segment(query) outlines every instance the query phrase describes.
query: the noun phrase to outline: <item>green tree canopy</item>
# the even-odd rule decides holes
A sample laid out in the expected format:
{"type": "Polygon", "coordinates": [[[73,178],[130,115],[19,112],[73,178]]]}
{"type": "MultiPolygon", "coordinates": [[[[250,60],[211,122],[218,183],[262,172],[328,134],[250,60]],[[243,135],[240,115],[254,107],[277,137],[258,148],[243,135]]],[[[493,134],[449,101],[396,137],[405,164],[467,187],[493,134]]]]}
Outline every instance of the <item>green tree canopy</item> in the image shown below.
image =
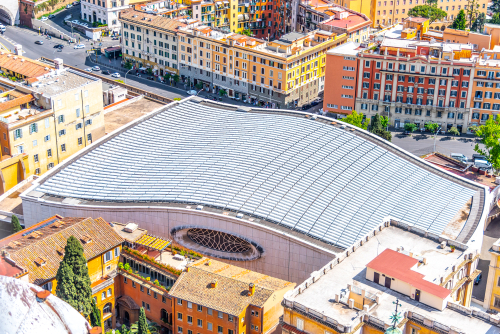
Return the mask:
{"type": "Polygon", "coordinates": [[[484,145],[484,149],[481,149],[478,144],[476,144],[474,150],[478,153],[485,156],[492,166],[495,171],[500,171],[500,121],[492,119],[494,118],[490,114],[489,118],[484,125],[479,126],[476,132],[476,136],[480,138],[480,142],[484,145]]]}
{"type": "Polygon", "coordinates": [[[454,126],[453,127],[452,126],[448,132],[452,135],[455,136],[459,136],[460,134],[459,130],[454,126]]]}
{"type": "MultiPolygon", "coordinates": [[[[494,18],[496,13],[497,14],[500,13],[500,0],[494,0],[490,1],[492,2],[491,8],[494,14],[493,17],[494,18]]],[[[494,23],[490,21],[492,20],[489,21],[492,23],[494,23]]],[[[498,14],[497,17],[498,19],[498,14]]]]}
{"type": "Polygon", "coordinates": [[[94,299],[92,299],[92,310],[90,314],[90,320],[92,327],[97,327],[97,326],[101,327],[101,314],[99,309],[98,309],[94,299]]]}
{"type": "Polygon", "coordinates": [[[352,113],[343,118],[342,121],[350,124],[365,130],[367,129],[367,122],[363,123],[364,115],[363,113],[359,113],[359,114],[354,110],[353,109],[352,113]]]}
{"type": "Polygon", "coordinates": [[[486,21],[486,18],[485,13],[479,13],[479,14],[476,19],[473,23],[471,27],[471,30],[474,31],[481,33],[484,29],[484,25],[486,21]]]}
{"type": "Polygon", "coordinates": [[[391,141],[392,137],[392,134],[388,131],[385,130],[389,120],[387,116],[381,116],[377,113],[376,115],[372,117],[372,119],[370,127],[370,131],[376,135],[380,137],[389,141],[391,141]]]}
{"type": "Polygon", "coordinates": [[[404,129],[407,131],[409,131],[413,133],[417,129],[417,125],[414,123],[405,123],[404,125],[404,129]]]}
{"type": "Polygon", "coordinates": [[[433,5],[426,4],[424,5],[419,5],[415,6],[408,11],[408,16],[413,17],[419,17],[428,18],[430,22],[431,23],[432,23],[437,20],[441,20],[447,16],[447,12],[440,9],[433,5]]]}
{"type": "Polygon", "coordinates": [[[452,27],[454,29],[461,30],[465,31],[467,25],[466,18],[464,10],[460,10],[460,11],[453,22],[452,27]]]}
{"type": "Polygon", "coordinates": [[[434,133],[438,130],[439,126],[437,123],[426,123],[424,127],[425,127],[426,130],[431,132],[434,133]]]}
{"type": "Polygon", "coordinates": [[[480,5],[477,0],[467,0],[466,13],[466,18],[467,16],[466,22],[468,19],[468,27],[471,28],[473,23],[478,17],[480,13],[479,9],[480,5]]]}
{"type": "MultiPolygon", "coordinates": [[[[488,22],[494,24],[500,24],[500,13],[496,12],[498,13],[494,13],[492,17],[493,18],[488,21],[488,22]]],[[[500,3],[500,0],[499,1],[500,3]]]]}
{"type": "Polygon", "coordinates": [[[387,128],[387,127],[389,124],[390,120],[388,116],[382,116],[380,117],[381,123],[383,128],[387,128]]]}
{"type": "Polygon", "coordinates": [[[23,229],[21,225],[20,224],[18,217],[16,215],[12,215],[11,221],[12,225],[12,232],[15,233],[16,233],[22,230],[23,229]]]}
{"type": "Polygon", "coordinates": [[[79,240],[72,236],[67,239],[64,256],[57,273],[56,278],[57,282],[56,295],[60,298],[67,302],[86,317],[92,312],[92,294],[90,278],[88,272],[87,261],[84,256],[83,248],[79,240]]]}

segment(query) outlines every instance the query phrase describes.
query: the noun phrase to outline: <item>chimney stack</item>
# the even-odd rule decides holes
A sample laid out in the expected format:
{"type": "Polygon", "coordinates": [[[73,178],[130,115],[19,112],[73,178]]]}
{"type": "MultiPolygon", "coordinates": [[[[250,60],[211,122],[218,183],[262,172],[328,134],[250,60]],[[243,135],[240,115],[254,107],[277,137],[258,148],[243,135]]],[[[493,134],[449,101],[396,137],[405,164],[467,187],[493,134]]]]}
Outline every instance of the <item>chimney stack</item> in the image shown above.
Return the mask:
{"type": "Polygon", "coordinates": [[[252,283],[250,283],[249,286],[249,290],[248,294],[249,296],[253,296],[255,292],[255,285],[252,283]]]}
{"type": "Polygon", "coordinates": [[[213,280],[210,284],[211,289],[212,288],[216,288],[218,284],[218,281],[217,280],[213,280]]]}
{"type": "Polygon", "coordinates": [[[22,56],[22,45],[18,44],[15,47],[15,54],[18,56],[22,56]]]}
{"type": "Polygon", "coordinates": [[[62,70],[63,68],[63,59],[59,58],[55,58],[54,61],[54,63],[56,70],[62,70]]]}

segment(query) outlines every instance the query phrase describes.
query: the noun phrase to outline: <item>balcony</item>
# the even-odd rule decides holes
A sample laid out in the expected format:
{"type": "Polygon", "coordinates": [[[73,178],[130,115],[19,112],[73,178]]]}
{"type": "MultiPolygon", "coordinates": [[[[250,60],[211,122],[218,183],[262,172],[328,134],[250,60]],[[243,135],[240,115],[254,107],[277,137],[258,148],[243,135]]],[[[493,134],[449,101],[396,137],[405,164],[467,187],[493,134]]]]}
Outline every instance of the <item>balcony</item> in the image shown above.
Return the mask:
{"type": "Polygon", "coordinates": [[[483,97],[481,96],[474,96],[474,101],[483,101],[483,97]]]}

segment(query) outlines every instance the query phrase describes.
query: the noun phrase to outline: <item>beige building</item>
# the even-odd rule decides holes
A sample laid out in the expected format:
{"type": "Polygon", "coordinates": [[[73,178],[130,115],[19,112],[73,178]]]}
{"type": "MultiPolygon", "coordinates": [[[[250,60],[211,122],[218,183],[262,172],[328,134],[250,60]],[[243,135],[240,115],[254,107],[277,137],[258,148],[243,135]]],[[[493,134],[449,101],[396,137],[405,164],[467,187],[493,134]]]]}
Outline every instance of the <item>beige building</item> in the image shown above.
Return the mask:
{"type": "Polygon", "coordinates": [[[32,173],[38,175],[42,174],[90,143],[104,135],[104,123],[102,91],[102,82],[94,77],[63,68],[62,60],[56,58],[56,69],[50,73],[33,80],[19,88],[33,94],[35,98],[32,104],[26,105],[17,112],[5,114],[0,123],[0,129],[9,142],[2,146],[10,148],[8,154],[17,154],[26,153],[30,155],[29,164],[32,173]]]}

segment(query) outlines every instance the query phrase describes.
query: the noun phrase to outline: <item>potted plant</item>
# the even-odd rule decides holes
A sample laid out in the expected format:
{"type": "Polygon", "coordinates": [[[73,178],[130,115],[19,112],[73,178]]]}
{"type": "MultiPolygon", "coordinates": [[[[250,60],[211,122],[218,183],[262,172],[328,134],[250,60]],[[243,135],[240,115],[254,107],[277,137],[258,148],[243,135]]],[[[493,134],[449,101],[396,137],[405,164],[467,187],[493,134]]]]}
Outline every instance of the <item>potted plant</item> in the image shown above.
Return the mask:
{"type": "Polygon", "coordinates": [[[452,245],[450,247],[452,254],[455,250],[455,246],[453,245],[452,245]]]}

